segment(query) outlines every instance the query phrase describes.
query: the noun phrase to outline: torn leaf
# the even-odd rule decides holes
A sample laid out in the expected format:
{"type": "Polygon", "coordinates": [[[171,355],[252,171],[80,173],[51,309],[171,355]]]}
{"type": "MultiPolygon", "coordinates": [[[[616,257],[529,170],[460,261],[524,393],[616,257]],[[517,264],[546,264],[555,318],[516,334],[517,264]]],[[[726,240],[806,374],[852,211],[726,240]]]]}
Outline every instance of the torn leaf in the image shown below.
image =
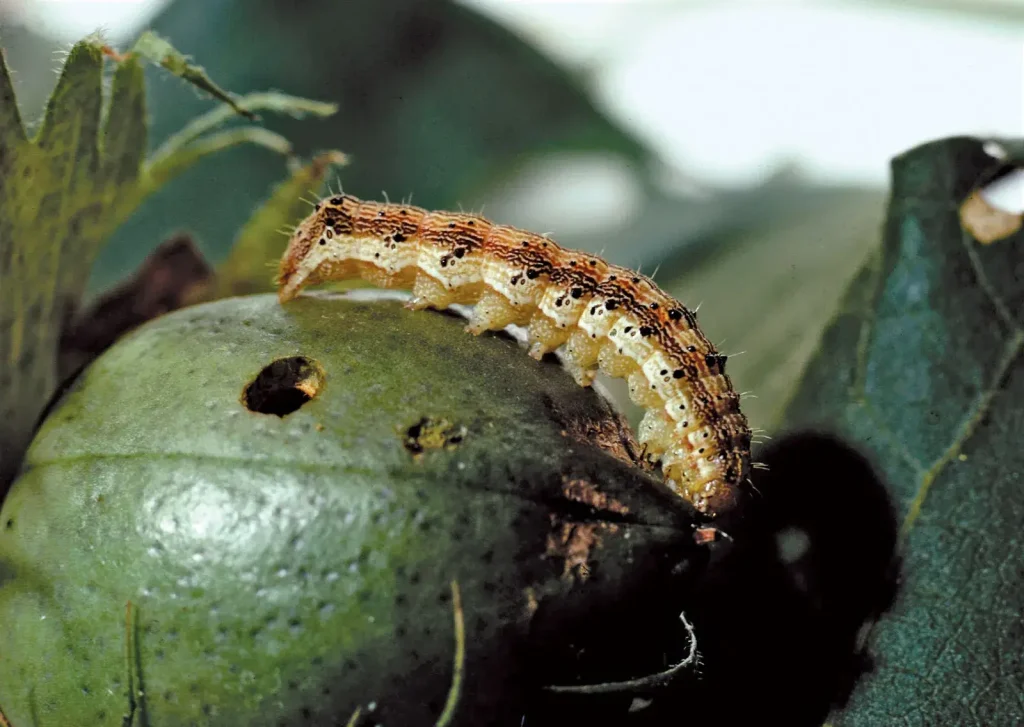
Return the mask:
{"type": "Polygon", "coordinates": [[[980,243],[989,244],[1009,237],[1020,230],[1024,221],[1024,213],[1013,213],[996,207],[986,200],[980,191],[974,191],[960,207],[960,219],[964,229],[974,237],[980,243]]]}

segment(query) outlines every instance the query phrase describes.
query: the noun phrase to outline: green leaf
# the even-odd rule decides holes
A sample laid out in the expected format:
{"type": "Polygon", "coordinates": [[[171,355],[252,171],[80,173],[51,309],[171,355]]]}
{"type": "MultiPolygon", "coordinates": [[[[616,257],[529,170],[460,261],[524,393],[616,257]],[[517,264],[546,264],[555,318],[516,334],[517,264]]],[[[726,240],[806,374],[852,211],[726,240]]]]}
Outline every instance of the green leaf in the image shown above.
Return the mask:
{"type": "Polygon", "coordinates": [[[138,39],[132,48],[132,52],[162,67],[230,106],[236,112],[252,120],[257,118],[253,112],[239,105],[229,93],[213,82],[203,68],[190,63],[186,57],[179,52],[168,42],[151,31],[146,31],[138,39]]]}
{"type": "Polygon", "coordinates": [[[233,114],[233,108],[240,108],[248,112],[259,110],[268,110],[300,118],[306,114],[311,114],[323,118],[333,115],[338,110],[336,105],[273,92],[250,94],[238,100],[233,107],[220,106],[198,117],[187,124],[182,130],[168,138],[152,155],[154,162],[171,157],[178,151],[229,120],[233,114]]]}
{"type": "Polygon", "coordinates": [[[846,709],[835,716],[835,725],[928,724],[986,725],[1019,723],[1024,712],[1022,671],[1024,591],[1019,587],[1024,561],[1019,532],[1023,521],[1024,417],[1019,403],[1024,400],[1024,232],[985,246],[962,229],[957,209],[975,189],[1023,160],[1020,143],[1004,145],[1005,158],[995,159],[981,139],[953,138],[919,146],[894,160],[892,191],[883,245],[855,279],[786,415],[789,427],[831,430],[865,451],[887,482],[901,518],[902,585],[893,609],[874,625],[868,644],[877,667],[859,685],[846,709]]]}
{"type": "Polygon", "coordinates": [[[173,154],[154,160],[147,170],[146,185],[141,190],[144,194],[153,191],[176,177],[204,157],[244,144],[261,147],[283,156],[291,156],[293,149],[292,144],[283,136],[264,128],[251,126],[229,129],[209,134],[190,144],[175,150],[173,154]]]}
{"type": "Polygon", "coordinates": [[[280,259],[283,235],[310,212],[310,199],[319,195],[330,172],[335,166],[345,163],[346,157],[338,151],[321,153],[307,164],[300,167],[274,190],[271,196],[254,214],[240,232],[228,257],[218,269],[215,297],[223,297],[275,291],[274,280],[277,264],[280,259]]]}
{"type": "MultiPolygon", "coordinates": [[[[297,155],[307,158],[320,149],[342,149],[352,157],[342,181],[346,192],[373,199],[412,197],[415,204],[433,209],[457,209],[479,204],[485,187],[531,157],[569,149],[610,152],[639,169],[651,158],[647,149],[617,124],[605,117],[574,77],[500,25],[455,2],[336,3],[331,0],[308,0],[301,13],[278,0],[175,0],[153,21],[152,29],[181,43],[181,50],[203,60],[228,88],[277,88],[338,103],[339,112],[325,122],[299,123],[287,118],[267,119],[267,127],[294,141],[297,155]]],[[[169,221],[179,221],[177,210],[189,209],[188,225],[212,263],[223,261],[237,232],[280,177],[275,159],[248,149],[229,152],[194,168],[149,202],[114,237],[95,268],[93,286],[100,289],[134,269],[144,256],[134,241],[170,234],[169,221]]],[[[200,99],[181,98],[171,83],[152,88],[153,136],[157,141],[167,138],[200,112],[200,99]]]]}
{"type": "MultiPolygon", "coordinates": [[[[72,47],[35,139],[28,139],[15,112],[5,115],[0,135],[5,163],[4,185],[0,190],[0,261],[0,443],[0,483],[12,473],[31,432],[31,426],[56,382],[56,347],[59,328],[69,301],[76,299],[84,282],[82,270],[87,268],[102,236],[107,207],[116,205],[119,186],[107,183],[99,142],[101,117],[102,45],[87,40],[72,47]]],[[[4,95],[11,94],[6,66],[0,76],[6,79],[4,95]]],[[[124,78],[115,78],[115,95],[124,78]]],[[[128,181],[133,181],[138,172],[137,166],[128,181]]],[[[16,105],[5,103],[4,108],[14,109],[16,105]]]]}
{"type": "MultiPolygon", "coordinates": [[[[240,142],[259,143],[289,154],[292,147],[280,135],[257,127],[240,127],[214,133],[189,135],[188,142],[168,149],[153,165],[144,160],[147,141],[144,75],[138,54],[119,55],[97,38],[89,38],[72,47],[36,134],[31,139],[22,124],[6,63],[0,64],[0,327],[0,490],[14,472],[38,416],[58,382],[57,347],[62,324],[81,298],[93,260],[108,236],[160,185],[206,155],[240,142]],[[108,103],[104,103],[104,58],[118,59],[111,82],[108,103]]],[[[270,105],[276,110],[292,107],[295,112],[324,110],[315,103],[280,96],[270,105]]],[[[189,81],[204,77],[178,57],[164,64],[189,81]]],[[[173,50],[166,44],[159,46],[164,59],[173,50]]],[[[145,251],[152,249],[136,240],[134,246],[145,251]]],[[[203,89],[214,91],[215,87],[203,81],[203,89]]],[[[200,133],[216,125],[208,123],[200,133]]]]}

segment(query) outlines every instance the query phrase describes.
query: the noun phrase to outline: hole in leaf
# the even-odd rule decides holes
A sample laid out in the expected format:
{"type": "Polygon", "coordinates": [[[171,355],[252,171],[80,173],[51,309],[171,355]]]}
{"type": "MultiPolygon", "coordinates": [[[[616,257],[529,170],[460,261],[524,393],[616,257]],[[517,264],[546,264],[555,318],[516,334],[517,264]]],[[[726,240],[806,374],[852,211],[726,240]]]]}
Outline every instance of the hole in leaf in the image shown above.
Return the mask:
{"type": "Polygon", "coordinates": [[[296,356],[276,360],[267,365],[243,391],[241,399],[242,403],[249,411],[283,417],[294,412],[317,395],[324,385],[325,374],[320,364],[304,357],[296,356]]]}
{"type": "Polygon", "coordinates": [[[1024,223],[1024,169],[1007,166],[994,175],[983,188],[975,190],[963,203],[960,208],[960,217],[963,227],[979,242],[987,244],[1007,238],[1019,231],[1024,223]]]}

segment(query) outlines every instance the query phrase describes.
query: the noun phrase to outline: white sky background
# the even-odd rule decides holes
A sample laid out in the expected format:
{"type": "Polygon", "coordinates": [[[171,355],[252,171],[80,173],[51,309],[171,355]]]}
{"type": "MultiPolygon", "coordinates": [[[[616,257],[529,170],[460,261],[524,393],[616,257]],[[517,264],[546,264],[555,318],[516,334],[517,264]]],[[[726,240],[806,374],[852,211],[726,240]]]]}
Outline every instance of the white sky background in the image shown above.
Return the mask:
{"type": "MultiPolygon", "coordinates": [[[[587,71],[603,108],[656,148],[669,164],[702,181],[724,185],[757,183],[783,163],[797,163],[809,176],[829,182],[885,185],[891,156],[923,141],[952,134],[1024,135],[1024,23],[972,20],[965,16],[911,8],[909,3],[827,2],[823,0],[679,2],[591,0],[461,0],[513,28],[560,61],[587,71]]],[[[0,0],[22,6],[30,18],[71,41],[103,25],[112,39],[139,26],[162,4],[161,0],[0,0]]],[[[618,190],[624,181],[611,169],[607,182],[618,190]]],[[[587,172],[592,185],[600,179],[587,172]]]]}

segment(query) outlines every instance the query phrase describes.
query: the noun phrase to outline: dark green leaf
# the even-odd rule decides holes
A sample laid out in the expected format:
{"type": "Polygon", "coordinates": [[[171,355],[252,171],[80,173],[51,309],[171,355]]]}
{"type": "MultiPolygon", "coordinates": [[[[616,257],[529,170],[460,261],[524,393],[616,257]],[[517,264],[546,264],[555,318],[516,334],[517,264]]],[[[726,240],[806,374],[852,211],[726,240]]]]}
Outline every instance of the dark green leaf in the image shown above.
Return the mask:
{"type": "MultiPolygon", "coordinates": [[[[955,138],[923,145],[897,158],[893,164],[893,185],[884,243],[855,280],[787,414],[789,426],[831,429],[866,452],[889,485],[901,518],[902,582],[895,608],[875,625],[868,644],[877,669],[861,682],[846,710],[835,716],[837,725],[931,724],[984,725],[1019,724],[1024,717],[1022,655],[1024,651],[1021,526],[1024,521],[1024,447],[1024,366],[1021,359],[1024,332],[1024,233],[984,246],[962,230],[957,209],[974,189],[1013,163],[1020,164],[1019,145],[1006,145],[1008,157],[994,159],[979,139],[955,138]]],[[[833,476],[822,471],[822,487],[833,476]]]]}

